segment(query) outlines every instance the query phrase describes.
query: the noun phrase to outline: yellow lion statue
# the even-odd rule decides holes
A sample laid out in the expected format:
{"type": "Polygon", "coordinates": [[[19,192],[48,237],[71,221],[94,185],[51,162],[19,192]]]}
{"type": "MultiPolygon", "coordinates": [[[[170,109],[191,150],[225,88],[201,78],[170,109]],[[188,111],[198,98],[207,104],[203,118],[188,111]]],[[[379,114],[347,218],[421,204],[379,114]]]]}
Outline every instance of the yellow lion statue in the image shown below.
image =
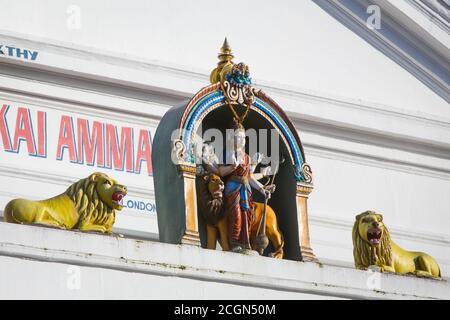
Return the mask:
{"type": "MultiPolygon", "coordinates": [[[[207,235],[207,248],[215,250],[218,239],[221,246],[224,251],[230,251],[230,246],[228,238],[227,219],[225,215],[223,196],[224,184],[222,180],[218,175],[212,174],[208,174],[201,179],[197,179],[197,191],[198,207],[200,212],[206,221],[207,235]]],[[[282,234],[279,228],[275,212],[269,205],[266,209],[266,235],[274,248],[274,252],[270,253],[269,256],[276,258],[282,259],[284,254],[283,250],[284,246],[284,242],[282,234]]],[[[264,203],[255,202],[254,205],[255,218],[251,227],[251,245],[254,249],[257,234],[257,230],[264,210],[264,203]]]]}
{"type": "Polygon", "coordinates": [[[84,231],[91,231],[111,234],[113,225],[115,221],[115,210],[121,210],[123,207],[121,203],[123,198],[127,193],[127,188],[119,184],[113,179],[102,173],[93,173],[88,177],[73,184],[62,194],[46,200],[34,201],[23,199],[15,199],[11,201],[5,206],[4,217],[7,222],[23,224],[34,224],[59,228],[64,229],[78,229],[84,231]]]}
{"type": "Polygon", "coordinates": [[[365,270],[372,265],[379,267],[381,272],[387,271],[402,274],[414,274],[418,276],[439,278],[441,275],[440,269],[436,261],[430,255],[420,252],[412,252],[403,249],[391,241],[390,234],[383,221],[383,216],[373,211],[366,211],[356,216],[352,234],[354,250],[353,251],[355,266],[356,268],[365,270]]]}

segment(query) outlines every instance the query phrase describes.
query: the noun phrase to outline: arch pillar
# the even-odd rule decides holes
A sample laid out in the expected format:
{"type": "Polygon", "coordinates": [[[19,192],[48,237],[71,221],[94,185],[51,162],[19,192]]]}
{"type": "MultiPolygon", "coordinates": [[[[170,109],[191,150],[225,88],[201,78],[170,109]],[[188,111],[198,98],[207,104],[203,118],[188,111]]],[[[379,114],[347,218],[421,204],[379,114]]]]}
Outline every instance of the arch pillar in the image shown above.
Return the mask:
{"type": "Polygon", "coordinates": [[[302,256],[302,261],[318,261],[318,260],[313,251],[310,242],[309,230],[308,211],[308,207],[307,205],[309,196],[313,189],[312,183],[307,183],[297,182],[296,191],[297,214],[298,220],[298,228],[299,232],[300,248],[302,256]]]}
{"type": "Polygon", "coordinates": [[[186,204],[185,209],[185,230],[183,235],[181,239],[181,244],[186,244],[191,245],[200,246],[200,242],[198,222],[197,211],[197,201],[195,179],[196,169],[196,165],[186,164],[177,165],[179,173],[183,181],[184,199],[186,204]]]}

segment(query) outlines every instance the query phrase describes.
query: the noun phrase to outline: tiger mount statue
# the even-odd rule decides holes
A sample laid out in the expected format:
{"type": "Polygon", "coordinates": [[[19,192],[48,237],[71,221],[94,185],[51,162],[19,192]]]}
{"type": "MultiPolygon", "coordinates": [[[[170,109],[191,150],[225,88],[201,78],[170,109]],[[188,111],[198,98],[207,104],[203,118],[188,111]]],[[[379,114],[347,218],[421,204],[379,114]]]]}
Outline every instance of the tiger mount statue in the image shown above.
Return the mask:
{"type": "MultiPolygon", "coordinates": [[[[198,209],[201,215],[206,221],[207,249],[216,250],[217,240],[224,251],[231,251],[228,234],[228,221],[225,208],[223,196],[224,187],[224,183],[220,177],[213,173],[207,173],[197,179],[197,191],[198,209]]],[[[283,250],[284,242],[282,234],[279,228],[275,212],[271,207],[267,205],[266,210],[266,225],[265,229],[267,236],[275,251],[269,253],[269,257],[283,259],[284,254],[283,250]]],[[[251,240],[251,246],[255,249],[258,227],[263,215],[264,203],[254,202],[254,206],[255,218],[250,228],[251,240]]]]}
{"type": "Polygon", "coordinates": [[[434,258],[425,253],[408,251],[400,247],[391,240],[390,233],[383,221],[383,216],[373,211],[366,211],[356,216],[353,228],[352,236],[353,240],[353,251],[355,266],[358,269],[366,270],[371,266],[376,266],[382,272],[389,272],[401,274],[413,274],[420,277],[441,278],[441,273],[440,268],[434,258]]]}
{"type": "Polygon", "coordinates": [[[7,204],[4,211],[4,217],[6,222],[21,224],[31,224],[70,230],[77,229],[83,231],[88,231],[108,234],[112,234],[112,228],[115,221],[116,211],[120,211],[123,207],[122,202],[127,193],[127,188],[103,173],[93,173],[88,177],[78,181],[71,185],[64,193],[49,199],[38,201],[33,201],[25,199],[14,199],[7,204]]]}

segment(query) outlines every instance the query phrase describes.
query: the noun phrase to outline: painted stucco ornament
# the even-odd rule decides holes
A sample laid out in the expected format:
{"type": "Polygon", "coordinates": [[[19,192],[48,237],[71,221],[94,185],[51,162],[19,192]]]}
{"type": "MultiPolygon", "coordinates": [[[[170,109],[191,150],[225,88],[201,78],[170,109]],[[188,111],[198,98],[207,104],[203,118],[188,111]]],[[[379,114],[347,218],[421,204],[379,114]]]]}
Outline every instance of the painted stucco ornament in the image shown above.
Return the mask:
{"type": "Polygon", "coordinates": [[[440,278],[441,274],[439,266],[434,258],[425,253],[408,251],[395,244],[391,239],[390,234],[383,221],[383,216],[373,211],[366,211],[356,216],[356,220],[353,227],[353,234],[352,234],[354,250],[353,252],[355,265],[356,268],[366,270],[370,266],[377,266],[381,272],[390,272],[402,274],[413,274],[417,276],[426,277],[440,278]]]}
{"type": "Polygon", "coordinates": [[[88,177],[73,184],[63,193],[55,197],[49,199],[38,201],[33,201],[25,199],[15,199],[11,201],[6,205],[4,213],[5,220],[11,223],[41,225],[63,229],[76,229],[84,231],[90,231],[110,234],[115,220],[116,210],[120,211],[123,207],[122,200],[127,195],[127,188],[103,173],[93,173],[88,177]]]}

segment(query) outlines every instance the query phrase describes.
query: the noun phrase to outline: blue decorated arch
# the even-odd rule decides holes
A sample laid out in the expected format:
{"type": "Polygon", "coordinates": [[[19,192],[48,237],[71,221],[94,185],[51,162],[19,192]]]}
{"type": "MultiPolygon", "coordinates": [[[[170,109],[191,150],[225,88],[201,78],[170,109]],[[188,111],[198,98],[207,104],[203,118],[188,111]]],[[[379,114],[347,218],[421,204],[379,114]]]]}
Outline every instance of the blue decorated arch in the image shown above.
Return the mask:
{"type": "MultiPolygon", "coordinates": [[[[305,157],[301,142],[297,132],[295,128],[281,108],[271,99],[261,91],[257,91],[255,102],[250,108],[266,119],[279,134],[287,149],[294,168],[295,177],[297,181],[305,181],[305,176],[302,169],[305,162],[305,157]]],[[[216,83],[205,88],[196,94],[189,102],[184,111],[179,125],[180,133],[179,137],[184,143],[188,150],[192,150],[195,135],[204,118],[211,112],[225,104],[225,98],[223,93],[220,89],[220,84],[216,83]]],[[[190,161],[195,162],[190,157],[190,161]]]]}

